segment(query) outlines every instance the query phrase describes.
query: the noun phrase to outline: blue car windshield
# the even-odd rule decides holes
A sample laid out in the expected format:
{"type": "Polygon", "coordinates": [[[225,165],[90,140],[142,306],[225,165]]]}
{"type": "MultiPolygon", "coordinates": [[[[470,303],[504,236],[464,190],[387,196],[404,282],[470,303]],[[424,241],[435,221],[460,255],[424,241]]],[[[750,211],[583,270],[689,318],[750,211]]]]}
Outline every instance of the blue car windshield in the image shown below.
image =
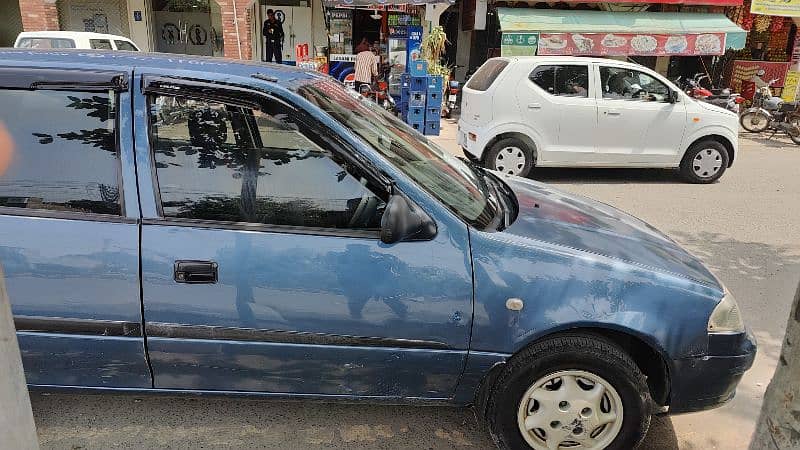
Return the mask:
{"type": "Polygon", "coordinates": [[[354,91],[349,91],[340,84],[329,79],[297,86],[297,93],[326,112],[369,144],[396,167],[435,197],[466,222],[480,229],[501,228],[504,222],[502,202],[492,182],[482,170],[471,166],[450,154],[374,103],[354,91]]]}

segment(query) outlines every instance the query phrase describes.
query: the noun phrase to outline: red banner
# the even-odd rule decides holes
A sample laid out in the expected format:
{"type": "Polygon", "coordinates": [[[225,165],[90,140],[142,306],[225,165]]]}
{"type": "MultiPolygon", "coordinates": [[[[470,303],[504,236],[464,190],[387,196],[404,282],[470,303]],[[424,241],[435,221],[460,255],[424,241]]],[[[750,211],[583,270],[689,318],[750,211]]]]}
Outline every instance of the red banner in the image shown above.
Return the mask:
{"type": "Polygon", "coordinates": [[[598,56],[626,56],[630,55],[657,56],[680,55],[684,56],[699,55],[722,55],[725,50],[725,33],[686,34],[682,35],[649,34],[607,33],[542,33],[539,40],[537,55],[575,55],[598,56]]]}
{"type": "Polygon", "coordinates": [[[751,89],[764,86],[772,80],[778,80],[772,84],[772,87],[783,87],[785,79],[790,63],[786,62],[777,62],[734,60],[731,82],[731,87],[735,92],[739,92],[743,86],[750,86],[751,89]]]}

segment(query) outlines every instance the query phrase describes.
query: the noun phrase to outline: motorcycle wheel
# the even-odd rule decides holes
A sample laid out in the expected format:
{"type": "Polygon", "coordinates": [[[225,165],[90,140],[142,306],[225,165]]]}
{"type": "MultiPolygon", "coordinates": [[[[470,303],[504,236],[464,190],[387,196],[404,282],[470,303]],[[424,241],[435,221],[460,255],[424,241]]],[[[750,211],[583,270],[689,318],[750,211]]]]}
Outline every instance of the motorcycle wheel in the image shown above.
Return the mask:
{"type": "Polygon", "coordinates": [[[759,133],[764,131],[768,128],[769,124],[769,118],[758,112],[745,112],[740,118],[740,124],[746,131],[754,133],[759,133]]]}
{"type": "MultiPolygon", "coordinates": [[[[789,123],[793,126],[799,129],[800,129],[800,116],[794,116],[789,119],[789,123]]],[[[791,133],[787,133],[794,144],[799,145],[800,145],[800,132],[793,135],[791,133]]]]}

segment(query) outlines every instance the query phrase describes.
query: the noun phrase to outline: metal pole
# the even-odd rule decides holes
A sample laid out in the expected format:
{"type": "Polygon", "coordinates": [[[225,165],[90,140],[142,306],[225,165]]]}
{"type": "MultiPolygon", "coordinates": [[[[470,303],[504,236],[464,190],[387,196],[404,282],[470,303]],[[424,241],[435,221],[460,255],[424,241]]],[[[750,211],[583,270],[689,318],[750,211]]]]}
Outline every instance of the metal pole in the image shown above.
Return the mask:
{"type": "Polygon", "coordinates": [[[0,435],[3,441],[3,448],[26,450],[38,450],[39,446],[18,344],[10,304],[5,287],[5,280],[2,266],[0,266],[0,401],[3,411],[0,415],[0,435]]]}

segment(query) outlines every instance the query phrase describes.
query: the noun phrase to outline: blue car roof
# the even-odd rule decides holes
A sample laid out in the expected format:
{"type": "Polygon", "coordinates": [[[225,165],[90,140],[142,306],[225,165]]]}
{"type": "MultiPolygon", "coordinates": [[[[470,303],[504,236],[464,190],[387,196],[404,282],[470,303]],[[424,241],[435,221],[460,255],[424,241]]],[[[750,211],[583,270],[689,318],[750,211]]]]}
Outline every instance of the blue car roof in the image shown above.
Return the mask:
{"type": "Polygon", "coordinates": [[[300,84],[324,77],[322,74],[285,65],[218,58],[175,54],[94,50],[78,50],[72,49],[54,50],[0,49],[0,65],[15,66],[63,67],[112,70],[116,69],[125,70],[135,69],[139,72],[159,74],[167,74],[177,71],[190,71],[203,72],[208,79],[222,79],[232,77],[250,77],[254,74],[259,73],[282,85],[300,84]]]}

